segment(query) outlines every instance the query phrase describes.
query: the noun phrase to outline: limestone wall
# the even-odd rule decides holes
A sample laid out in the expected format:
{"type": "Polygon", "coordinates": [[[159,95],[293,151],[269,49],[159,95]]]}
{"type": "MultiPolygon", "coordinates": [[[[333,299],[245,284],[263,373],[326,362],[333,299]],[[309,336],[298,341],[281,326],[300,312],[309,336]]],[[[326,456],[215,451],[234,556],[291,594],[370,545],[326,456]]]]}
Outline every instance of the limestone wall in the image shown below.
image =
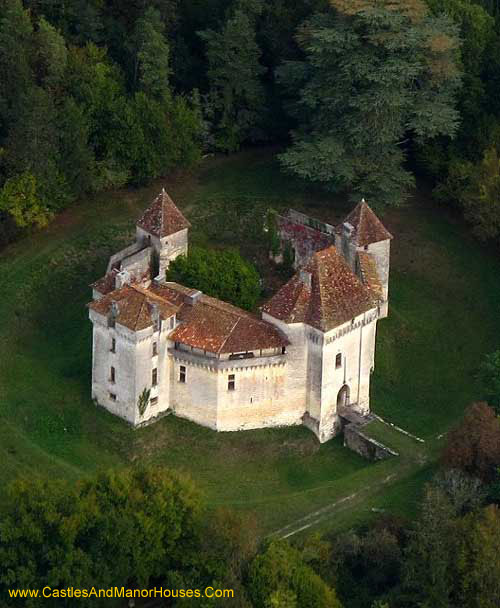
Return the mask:
{"type": "Polygon", "coordinates": [[[394,456],[398,456],[397,452],[394,451],[382,444],[364,434],[361,429],[354,424],[347,424],[344,428],[344,446],[349,448],[366,458],[373,461],[386,459],[394,456]]]}

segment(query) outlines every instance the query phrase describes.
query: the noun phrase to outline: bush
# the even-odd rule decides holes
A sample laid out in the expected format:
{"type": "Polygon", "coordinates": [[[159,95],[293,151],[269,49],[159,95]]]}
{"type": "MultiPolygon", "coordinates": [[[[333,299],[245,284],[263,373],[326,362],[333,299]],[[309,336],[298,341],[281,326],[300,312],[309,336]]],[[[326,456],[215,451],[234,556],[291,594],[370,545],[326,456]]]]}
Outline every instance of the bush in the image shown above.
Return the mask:
{"type": "Polygon", "coordinates": [[[449,433],[447,443],[443,453],[442,460],[446,468],[457,469],[487,482],[492,481],[495,475],[496,468],[500,463],[500,423],[493,410],[485,403],[475,403],[468,408],[461,424],[454,430],[449,433]]]}
{"type": "Polygon", "coordinates": [[[170,264],[167,275],[167,280],[177,282],[189,287],[196,288],[207,294],[248,310],[255,309],[260,295],[260,281],[259,276],[254,266],[242,258],[238,252],[233,250],[218,251],[195,247],[190,250],[188,256],[180,256],[170,264]]]}

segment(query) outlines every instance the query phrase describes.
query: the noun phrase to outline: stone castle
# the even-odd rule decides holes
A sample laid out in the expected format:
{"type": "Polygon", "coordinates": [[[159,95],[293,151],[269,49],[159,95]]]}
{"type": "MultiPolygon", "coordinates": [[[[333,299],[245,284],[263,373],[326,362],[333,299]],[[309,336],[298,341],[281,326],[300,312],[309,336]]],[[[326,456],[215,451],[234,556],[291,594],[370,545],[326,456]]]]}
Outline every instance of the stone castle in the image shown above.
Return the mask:
{"type": "Polygon", "coordinates": [[[105,277],[93,284],[93,300],[88,306],[93,329],[92,396],[97,403],[135,426],[147,424],[169,412],[221,432],[304,424],[324,443],[341,429],[340,413],[349,410],[363,416],[369,412],[370,376],[373,372],[377,321],[387,315],[391,235],[363,200],[338,227],[323,223],[291,210],[275,219],[281,250],[273,255],[279,262],[286,247],[293,252],[296,274],[254,315],[190,288],[166,280],[166,269],[177,256],[187,254],[189,223],[163,189],[136,224],[136,242],[110,258],[105,277]]]}

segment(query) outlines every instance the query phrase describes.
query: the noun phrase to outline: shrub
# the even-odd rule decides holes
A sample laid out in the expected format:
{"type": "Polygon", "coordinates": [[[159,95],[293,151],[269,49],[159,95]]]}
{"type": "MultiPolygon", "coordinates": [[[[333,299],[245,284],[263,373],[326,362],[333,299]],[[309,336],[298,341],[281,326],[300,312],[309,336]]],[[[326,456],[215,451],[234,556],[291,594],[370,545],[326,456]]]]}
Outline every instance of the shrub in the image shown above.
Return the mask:
{"type": "Polygon", "coordinates": [[[180,256],[170,264],[167,275],[167,280],[177,282],[189,287],[196,288],[209,295],[231,303],[244,309],[251,310],[256,307],[260,293],[260,281],[259,276],[254,266],[242,258],[237,251],[231,250],[218,251],[195,247],[190,250],[188,256],[180,256]]]}

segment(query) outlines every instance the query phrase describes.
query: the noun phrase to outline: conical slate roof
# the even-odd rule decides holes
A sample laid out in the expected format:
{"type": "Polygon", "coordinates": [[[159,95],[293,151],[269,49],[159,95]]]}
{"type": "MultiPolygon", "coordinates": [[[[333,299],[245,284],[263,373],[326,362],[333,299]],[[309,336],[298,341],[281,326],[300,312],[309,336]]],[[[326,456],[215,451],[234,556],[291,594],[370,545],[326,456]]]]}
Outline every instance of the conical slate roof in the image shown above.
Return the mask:
{"type": "Polygon", "coordinates": [[[352,271],[344,259],[337,251],[336,247],[332,246],[314,254],[307,264],[263,306],[262,310],[270,315],[287,323],[304,323],[325,332],[330,330],[377,306],[375,297],[368,287],[364,285],[352,271]]]}
{"type": "Polygon", "coordinates": [[[393,238],[369,206],[363,199],[350,213],[345,219],[343,223],[347,222],[355,228],[354,237],[357,246],[363,246],[393,238]]]}
{"type": "Polygon", "coordinates": [[[154,236],[160,237],[165,237],[180,231],[191,226],[189,222],[180,211],[166,192],[164,188],[150,206],[146,210],[137,223],[138,226],[154,236]]]}

